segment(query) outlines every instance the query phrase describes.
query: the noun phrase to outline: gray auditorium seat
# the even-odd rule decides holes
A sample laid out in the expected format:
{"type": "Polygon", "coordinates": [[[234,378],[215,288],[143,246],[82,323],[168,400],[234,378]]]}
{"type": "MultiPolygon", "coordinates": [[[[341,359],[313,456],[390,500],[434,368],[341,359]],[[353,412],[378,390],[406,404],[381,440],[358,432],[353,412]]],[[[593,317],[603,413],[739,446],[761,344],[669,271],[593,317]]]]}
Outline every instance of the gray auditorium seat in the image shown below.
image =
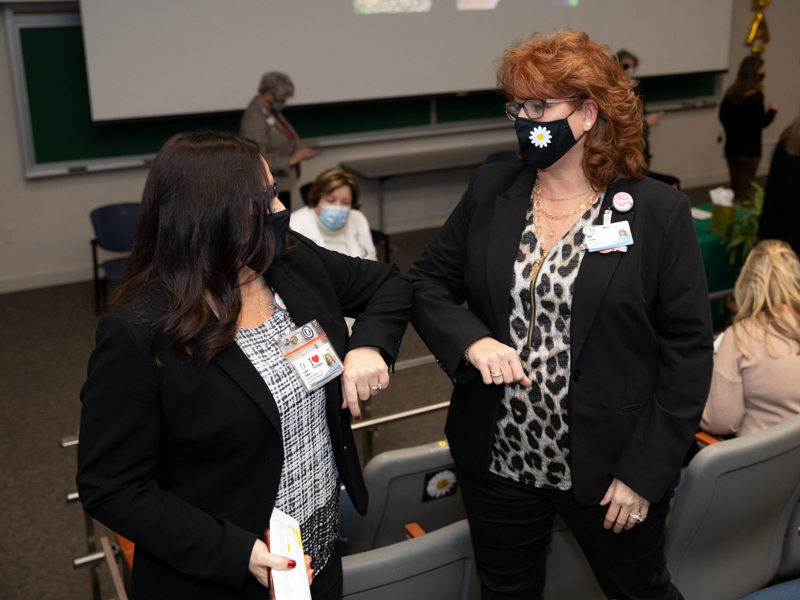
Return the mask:
{"type": "Polygon", "coordinates": [[[800,415],[785,422],[757,433],[711,445],[700,451],[691,461],[670,522],[666,543],[668,567],[676,585],[687,600],[732,600],[756,591],[767,585],[777,573],[788,523],[800,496],[800,415]]]}
{"type": "Polygon", "coordinates": [[[454,472],[454,465],[446,442],[437,442],[416,447],[381,453],[370,461],[364,469],[364,478],[369,494],[369,508],[366,516],[354,515],[347,539],[345,554],[351,554],[383,547],[406,539],[405,525],[415,521],[428,533],[465,518],[460,489],[456,484],[455,493],[434,499],[425,497],[426,482],[432,475],[447,470],[454,472]]]}
{"type": "Polygon", "coordinates": [[[551,532],[552,539],[547,551],[546,575],[544,593],[544,600],[563,600],[567,599],[594,600],[605,600],[606,598],[576,540],[560,517],[556,516],[554,520],[551,532]]]}
{"type": "Polygon", "coordinates": [[[778,578],[781,580],[796,578],[800,577],[800,503],[795,508],[789,522],[785,536],[781,560],[778,571],[778,578]]]}
{"type": "Polygon", "coordinates": [[[343,600],[478,600],[481,594],[475,568],[467,520],[462,520],[420,537],[404,541],[381,548],[343,557],[343,600]]]}

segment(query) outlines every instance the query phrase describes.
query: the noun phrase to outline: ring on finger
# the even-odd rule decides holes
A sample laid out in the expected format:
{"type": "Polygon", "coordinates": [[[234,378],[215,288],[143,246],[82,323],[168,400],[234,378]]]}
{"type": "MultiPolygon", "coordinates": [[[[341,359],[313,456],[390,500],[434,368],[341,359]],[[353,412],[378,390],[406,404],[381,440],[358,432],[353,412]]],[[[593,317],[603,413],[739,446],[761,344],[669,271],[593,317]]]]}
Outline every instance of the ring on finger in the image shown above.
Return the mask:
{"type": "Polygon", "coordinates": [[[491,377],[496,378],[504,376],[502,370],[498,370],[498,371],[490,373],[491,377]]]}
{"type": "Polygon", "coordinates": [[[641,523],[645,520],[643,516],[639,513],[637,514],[629,513],[631,519],[635,520],[639,523],[641,523]]]}
{"type": "Polygon", "coordinates": [[[379,382],[378,385],[375,387],[370,386],[370,390],[377,391],[378,391],[382,390],[382,386],[379,382]]]}

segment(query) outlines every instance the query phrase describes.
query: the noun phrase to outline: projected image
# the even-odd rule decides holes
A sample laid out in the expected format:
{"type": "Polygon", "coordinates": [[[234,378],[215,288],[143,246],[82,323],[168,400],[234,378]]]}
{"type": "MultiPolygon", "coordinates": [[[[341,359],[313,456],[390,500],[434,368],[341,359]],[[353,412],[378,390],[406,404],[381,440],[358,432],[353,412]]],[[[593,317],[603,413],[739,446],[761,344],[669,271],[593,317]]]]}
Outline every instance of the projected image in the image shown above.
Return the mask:
{"type": "MultiPolygon", "coordinates": [[[[496,8],[500,1],[501,0],[456,0],[457,10],[462,11],[485,10],[492,10],[496,8]]],[[[554,5],[565,6],[579,6],[579,0],[550,0],[550,3],[554,5]]]]}
{"type": "Polygon", "coordinates": [[[407,13],[429,12],[431,8],[432,0],[353,0],[353,7],[356,14],[407,13]]]}

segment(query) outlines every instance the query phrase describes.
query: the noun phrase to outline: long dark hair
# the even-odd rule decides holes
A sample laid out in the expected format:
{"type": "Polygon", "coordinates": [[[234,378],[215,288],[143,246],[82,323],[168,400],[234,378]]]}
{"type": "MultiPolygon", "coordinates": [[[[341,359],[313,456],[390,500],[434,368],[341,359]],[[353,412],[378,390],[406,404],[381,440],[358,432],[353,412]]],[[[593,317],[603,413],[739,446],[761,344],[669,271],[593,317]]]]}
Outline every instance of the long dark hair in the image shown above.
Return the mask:
{"type": "Polygon", "coordinates": [[[129,300],[135,309],[154,292],[161,289],[166,295],[165,313],[154,322],[153,353],[160,338],[171,334],[176,351],[192,358],[198,366],[206,363],[220,350],[234,341],[236,325],[242,304],[238,274],[244,263],[263,275],[272,262],[275,244],[264,191],[269,185],[257,143],[228,133],[206,131],[178,134],[169,139],[156,156],[145,184],[134,247],[127,263],[125,277],[112,302],[112,307],[129,300]],[[209,323],[209,299],[218,312],[218,322],[209,323]]]}
{"type": "Polygon", "coordinates": [[[746,97],[755,91],[761,91],[761,80],[758,74],[759,69],[763,66],[764,62],[762,59],[756,56],[747,56],[741,62],[736,80],[731,86],[726,93],[726,97],[733,103],[740,106],[744,101],[746,97]]]}

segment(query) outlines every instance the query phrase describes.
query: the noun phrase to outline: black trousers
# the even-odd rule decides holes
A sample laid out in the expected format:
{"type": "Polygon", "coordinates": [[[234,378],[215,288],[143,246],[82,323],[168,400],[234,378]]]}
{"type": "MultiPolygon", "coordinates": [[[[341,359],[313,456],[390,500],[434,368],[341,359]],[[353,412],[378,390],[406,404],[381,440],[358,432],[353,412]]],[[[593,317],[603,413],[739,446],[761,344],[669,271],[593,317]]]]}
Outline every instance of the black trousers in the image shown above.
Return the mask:
{"type": "Polygon", "coordinates": [[[329,558],[324,568],[319,574],[315,574],[311,587],[312,600],[340,600],[342,596],[343,586],[343,575],[340,542],[337,542],[333,553],[329,558]]]}
{"type": "Polygon", "coordinates": [[[750,183],[755,179],[758,166],[760,161],[760,157],[743,156],[726,156],[731,182],[731,186],[735,194],[734,199],[737,201],[751,201],[755,190],[750,183]]]}
{"type": "Polygon", "coordinates": [[[578,505],[571,491],[546,490],[521,485],[493,475],[482,486],[458,468],[458,477],[470,527],[477,568],[482,588],[482,600],[499,599],[541,600],[545,581],[546,546],[550,541],[550,531],[555,514],[559,514],[571,531],[582,549],[601,587],[608,598],[619,600],[682,600],[682,596],[670,582],[664,555],[665,521],[669,511],[669,501],[651,505],[646,522],[618,534],[603,528],[603,522],[608,507],[578,505]]]}

